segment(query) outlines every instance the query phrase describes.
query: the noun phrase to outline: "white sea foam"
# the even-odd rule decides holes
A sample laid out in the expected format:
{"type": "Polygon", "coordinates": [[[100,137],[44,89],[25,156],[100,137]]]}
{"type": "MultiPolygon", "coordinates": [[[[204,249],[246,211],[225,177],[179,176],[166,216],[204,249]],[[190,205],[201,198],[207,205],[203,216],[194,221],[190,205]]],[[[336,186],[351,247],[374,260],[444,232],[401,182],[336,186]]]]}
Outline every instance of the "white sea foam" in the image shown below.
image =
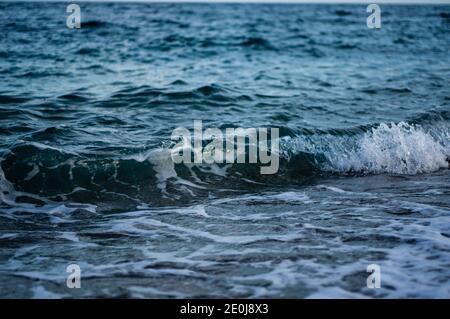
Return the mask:
{"type": "MultiPolygon", "coordinates": [[[[15,191],[13,185],[7,180],[3,171],[0,164],[0,203],[5,203],[10,205],[14,205],[15,195],[14,196],[15,191]]],[[[1,160],[0,158],[0,162],[1,164],[1,160]]]]}
{"type": "Polygon", "coordinates": [[[156,176],[158,180],[158,188],[164,191],[166,187],[166,181],[171,178],[176,178],[178,177],[174,167],[174,164],[170,157],[170,151],[165,149],[159,149],[152,152],[145,157],[145,159],[150,161],[154,166],[156,172],[156,176]]]}
{"type": "Polygon", "coordinates": [[[447,158],[449,153],[445,146],[439,143],[435,138],[420,127],[402,122],[398,124],[381,124],[377,127],[366,133],[358,142],[356,150],[351,152],[344,157],[339,158],[333,162],[334,167],[340,171],[361,171],[373,173],[414,174],[431,172],[448,167],[447,158]]]}
{"type": "Polygon", "coordinates": [[[397,123],[382,123],[360,136],[349,135],[339,136],[329,134],[312,136],[299,136],[293,139],[285,138],[282,144],[282,155],[289,160],[292,155],[302,152],[313,154],[318,161],[321,170],[343,173],[353,172],[402,174],[411,175],[436,171],[449,166],[447,160],[450,156],[450,131],[448,125],[440,126],[438,130],[426,129],[418,125],[413,125],[403,122],[397,123]]]}

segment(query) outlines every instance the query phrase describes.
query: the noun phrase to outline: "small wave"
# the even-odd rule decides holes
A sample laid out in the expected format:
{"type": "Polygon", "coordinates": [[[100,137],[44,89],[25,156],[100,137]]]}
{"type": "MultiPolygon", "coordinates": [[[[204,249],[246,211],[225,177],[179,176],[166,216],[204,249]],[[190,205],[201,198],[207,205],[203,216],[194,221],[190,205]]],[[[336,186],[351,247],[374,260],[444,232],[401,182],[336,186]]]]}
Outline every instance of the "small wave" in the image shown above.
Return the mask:
{"type": "Polygon", "coordinates": [[[175,83],[178,89],[161,87],[162,88],[155,88],[147,86],[131,87],[118,91],[112,94],[111,97],[114,100],[126,101],[130,103],[135,101],[140,102],[149,100],[155,103],[167,103],[187,101],[191,102],[197,100],[203,104],[213,103],[216,104],[243,101],[252,101],[252,96],[241,94],[228,87],[222,86],[214,83],[194,88],[183,88],[189,85],[183,81],[178,80],[175,83]]]}
{"type": "Polygon", "coordinates": [[[106,25],[106,22],[101,21],[97,20],[92,20],[90,21],[82,22],[81,27],[84,28],[88,28],[92,29],[93,28],[97,28],[102,27],[106,25]]]}
{"type": "MultiPolygon", "coordinates": [[[[433,172],[442,169],[448,168],[450,155],[450,131],[448,125],[435,122],[429,127],[402,122],[398,123],[383,123],[370,127],[362,127],[355,129],[322,131],[316,130],[306,131],[294,136],[285,135],[280,140],[280,163],[278,174],[267,176],[261,175],[259,165],[251,164],[175,164],[171,161],[169,148],[150,149],[146,153],[131,155],[102,156],[70,152],[34,142],[25,142],[14,145],[1,161],[1,167],[4,173],[0,180],[6,181],[18,191],[48,196],[54,199],[70,199],[80,202],[92,201],[108,203],[118,203],[132,207],[141,202],[158,205],[183,198],[189,201],[197,196],[206,196],[209,192],[220,191],[228,191],[228,185],[233,185],[233,191],[244,191],[265,185],[284,184],[288,181],[299,183],[307,183],[313,178],[337,175],[383,174],[410,175],[433,172]]],[[[39,133],[47,138],[62,133],[60,129],[52,127],[39,133]]],[[[13,191],[10,188],[3,196],[13,191]]]]}
{"type": "Polygon", "coordinates": [[[0,104],[19,104],[28,101],[28,99],[21,97],[8,95],[4,95],[0,94],[0,104]]]}
{"type": "Polygon", "coordinates": [[[58,97],[59,99],[66,100],[74,102],[85,102],[89,99],[79,94],[71,93],[68,94],[65,94],[58,97]]]}
{"type": "Polygon", "coordinates": [[[85,47],[78,49],[76,52],[76,54],[83,55],[94,55],[94,56],[99,54],[99,50],[96,48],[92,48],[85,47]]]}
{"type": "Polygon", "coordinates": [[[398,124],[381,124],[367,133],[358,141],[356,150],[347,154],[347,159],[338,162],[334,164],[337,169],[341,171],[360,171],[373,173],[414,174],[431,172],[448,167],[447,158],[450,154],[448,149],[420,127],[402,122],[398,124]]]}
{"type": "Polygon", "coordinates": [[[414,93],[408,88],[364,88],[366,89],[362,89],[361,92],[372,95],[383,93],[390,94],[407,94],[414,93]]]}
{"type": "Polygon", "coordinates": [[[330,135],[306,137],[302,136],[287,141],[284,154],[298,154],[303,152],[311,154],[321,170],[337,173],[351,173],[378,174],[382,173],[411,175],[436,171],[443,168],[448,168],[448,159],[450,155],[449,133],[448,126],[437,131],[427,130],[419,125],[410,124],[403,122],[397,123],[383,123],[369,129],[361,135],[352,136],[344,135],[340,136],[330,135]]]}
{"type": "Polygon", "coordinates": [[[247,47],[257,48],[268,49],[273,49],[273,47],[268,40],[265,39],[260,37],[250,37],[241,42],[241,45],[247,47]]]}
{"type": "Polygon", "coordinates": [[[341,10],[336,10],[335,13],[336,15],[341,16],[348,16],[353,14],[349,11],[341,10]]]}

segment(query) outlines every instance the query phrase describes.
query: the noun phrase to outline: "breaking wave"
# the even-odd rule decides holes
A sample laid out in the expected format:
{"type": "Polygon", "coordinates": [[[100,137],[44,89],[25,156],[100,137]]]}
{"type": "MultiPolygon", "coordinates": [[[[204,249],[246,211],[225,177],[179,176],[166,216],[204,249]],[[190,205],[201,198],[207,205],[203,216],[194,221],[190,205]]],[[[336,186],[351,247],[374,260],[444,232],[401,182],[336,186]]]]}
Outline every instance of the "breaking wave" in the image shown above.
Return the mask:
{"type": "Polygon", "coordinates": [[[314,158],[318,163],[322,158],[321,170],[339,173],[355,173],[378,174],[382,173],[411,175],[436,171],[443,168],[448,168],[448,160],[450,156],[450,132],[447,126],[437,130],[428,130],[418,125],[401,122],[397,123],[383,123],[371,128],[360,136],[339,136],[328,134],[320,136],[301,136],[287,139],[285,143],[285,154],[289,156],[303,152],[314,154],[314,158]]]}
{"type": "MultiPolygon", "coordinates": [[[[135,206],[139,202],[154,202],[158,197],[158,203],[164,204],[167,197],[179,200],[185,198],[186,193],[190,194],[189,198],[213,190],[223,190],[225,179],[235,188],[244,191],[249,185],[282,184],[287,181],[306,182],[311,178],[329,177],[334,175],[399,174],[411,175],[431,172],[447,168],[450,155],[450,131],[447,122],[439,122],[429,128],[415,124],[402,123],[384,123],[368,128],[360,128],[342,131],[317,132],[313,134],[304,134],[293,137],[285,136],[280,139],[280,168],[276,175],[260,175],[259,165],[251,164],[175,164],[171,161],[170,148],[154,149],[146,153],[117,158],[100,158],[96,156],[69,152],[34,142],[23,142],[14,146],[2,160],[0,178],[3,186],[2,201],[6,202],[6,195],[12,193],[13,186],[16,191],[47,196],[56,201],[69,199],[78,202],[101,201],[119,203],[123,208],[135,206]]],[[[30,203],[38,203],[43,201],[25,196],[21,200],[30,203]]]]}

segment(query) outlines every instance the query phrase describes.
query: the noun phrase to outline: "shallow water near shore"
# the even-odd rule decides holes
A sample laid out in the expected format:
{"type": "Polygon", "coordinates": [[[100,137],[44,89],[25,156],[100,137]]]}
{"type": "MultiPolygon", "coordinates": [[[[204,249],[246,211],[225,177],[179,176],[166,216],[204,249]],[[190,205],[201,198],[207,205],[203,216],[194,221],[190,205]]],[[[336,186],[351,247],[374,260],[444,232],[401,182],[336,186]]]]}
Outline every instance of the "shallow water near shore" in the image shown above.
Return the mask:
{"type": "Polygon", "coordinates": [[[383,6],[381,30],[367,30],[365,5],[164,4],[82,3],[82,29],[67,29],[65,3],[0,3],[0,289],[0,297],[68,298],[73,297],[236,297],[315,298],[319,297],[448,298],[450,294],[450,104],[450,33],[449,6],[383,6]],[[280,161],[278,174],[261,176],[258,164],[175,165],[170,161],[171,133],[177,126],[192,129],[194,120],[202,120],[204,128],[256,127],[280,128],[280,161]],[[82,289],[66,288],[66,266],[76,262],[82,270],[82,289]],[[382,273],[381,290],[366,287],[368,264],[379,264],[382,273]]]}

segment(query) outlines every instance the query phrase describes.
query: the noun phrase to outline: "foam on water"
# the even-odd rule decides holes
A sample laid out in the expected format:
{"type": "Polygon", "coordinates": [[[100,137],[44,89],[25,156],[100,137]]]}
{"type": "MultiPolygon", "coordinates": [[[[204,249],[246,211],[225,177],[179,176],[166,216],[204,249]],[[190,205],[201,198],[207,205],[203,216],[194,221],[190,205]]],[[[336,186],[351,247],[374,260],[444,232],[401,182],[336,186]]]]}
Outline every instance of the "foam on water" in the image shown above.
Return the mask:
{"type": "Polygon", "coordinates": [[[432,172],[444,168],[448,168],[447,158],[450,156],[450,149],[441,144],[428,133],[418,126],[410,125],[404,122],[396,124],[392,123],[388,124],[383,123],[367,132],[357,143],[357,147],[356,151],[350,152],[344,160],[338,158],[332,165],[340,171],[360,171],[373,173],[414,174],[432,172]]]}
{"type": "Polygon", "coordinates": [[[435,129],[425,129],[419,125],[414,125],[403,122],[397,123],[382,123],[359,135],[331,135],[299,136],[295,138],[285,138],[282,145],[284,146],[283,155],[289,159],[294,154],[302,152],[313,154],[316,159],[316,163],[321,170],[339,173],[359,173],[378,174],[382,173],[411,175],[432,172],[449,167],[450,148],[449,129],[448,125],[435,129]]]}
{"type": "Polygon", "coordinates": [[[450,293],[450,170],[446,169],[450,146],[448,6],[386,6],[385,26],[376,32],[365,32],[365,12],[359,5],[216,4],[82,3],[83,24],[79,30],[68,29],[61,21],[61,4],[0,1],[0,28],[3,32],[0,56],[0,104],[0,298],[109,297],[243,298],[260,297],[448,297],[450,293]],[[173,164],[170,157],[171,134],[176,127],[190,128],[200,118],[207,128],[279,128],[281,157],[278,174],[262,176],[257,164],[173,164]],[[66,266],[77,262],[82,269],[82,289],[66,289],[66,266]],[[367,264],[380,264],[382,272],[382,289],[367,289],[367,264]],[[401,28],[391,27],[401,20],[401,28]]]}

